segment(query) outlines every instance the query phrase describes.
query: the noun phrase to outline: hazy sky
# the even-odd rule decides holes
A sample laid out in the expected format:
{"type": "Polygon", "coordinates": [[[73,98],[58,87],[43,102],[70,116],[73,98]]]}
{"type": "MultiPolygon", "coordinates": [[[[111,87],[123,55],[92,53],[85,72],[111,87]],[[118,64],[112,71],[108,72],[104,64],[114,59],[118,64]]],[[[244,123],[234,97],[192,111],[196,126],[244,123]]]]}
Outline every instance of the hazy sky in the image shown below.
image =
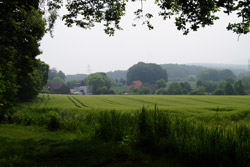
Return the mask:
{"type": "Polygon", "coordinates": [[[153,8],[151,3],[144,4],[144,9],[154,13],[154,17],[151,22],[154,26],[154,30],[148,30],[146,26],[142,26],[140,21],[137,27],[132,27],[134,17],[133,12],[141,5],[134,3],[127,6],[127,15],[122,19],[121,26],[125,29],[122,31],[116,31],[115,36],[110,37],[104,33],[102,25],[98,25],[91,30],[86,30],[76,27],[69,28],[65,26],[63,22],[59,20],[57,21],[54,32],[54,38],[51,38],[48,33],[41,42],[41,49],[44,53],[38,57],[51,66],[63,71],[65,74],[88,73],[88,64],[91,72],[106,72],[116,70],[126,70],[131,66],[139,62],[163,64],[174,63],[182,64],[189,63],[211,63],[234,64],[246,64],[250,56],[250,35],[241,35],[238,42],[238,35],[226,30],[226,26],[230,20],[232,23],[234,19],[221,14],[221,19],[215,22],[215,25],[198,30],[198,32],[191,32],[186,36],[182,35],[182,32],[177,30],[172,20],[163,21],[162,18],[157,16],[157,8],[153,8]]]}

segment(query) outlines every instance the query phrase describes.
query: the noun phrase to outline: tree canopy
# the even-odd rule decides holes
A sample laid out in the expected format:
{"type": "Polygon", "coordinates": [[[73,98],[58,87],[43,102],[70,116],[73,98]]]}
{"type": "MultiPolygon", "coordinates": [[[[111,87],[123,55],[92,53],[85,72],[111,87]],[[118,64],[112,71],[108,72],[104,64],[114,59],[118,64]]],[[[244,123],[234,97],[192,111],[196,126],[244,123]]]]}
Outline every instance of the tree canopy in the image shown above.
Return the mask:
{"type": "MultiPolygon", "coordinates": [[[[177,29],[183,31],[183,34],[188,34],[190,30],[197,31],[201,27],[210,26],[214,24],[214,21],[219,19],[218,13],[222,11],[228,15],[236,13],[239,20],[238,22],[230,23],[228,24],[227,29],[239,34],[245,34],[249,33],[250,19],[250,5],[248,0],[235,0],[237,1],[229,0],[194,0],[190,1],[178,0],[155,0],[155,5],[159,7],[159,16],[166,20],[174,17],[177,29]]],[[[105,34],[114,35],[115,30],[122,30],[120,23],[121,18],[125,15],[127,3],[135,2],[136,0],[73,0],[68,0],[66,5],[68,13],[63,16],[63,20],[65,20],[65,24],[70,27],[75,24],[85,29],[89,29],[95,26],[96,23],[103,23],[105,34]]],[[[153,25],[151,25],[150,20],[153,16],[151,13],[144,13],[143,4],[147,0],[141,0],[141,8],[140,8],[134,12],[136,20],[143,18],[143,24],[147,25],[149,29],[153,29],[153,25]]],[[[48,4],[50,13],[52,14],[49,20],[52,20],[50,25],[52,25],[55,18],[55,11],[63,5],[62,0],[44,0],[48,4]]]]}
{"type": "Polygon", "coordinates": [[[127,76],[127,84],[130,84],[132,81],[139,80],[144,83],[149,83],[153,84],[154,83],[158,80],[162,79],[166,81],[167,81],[168,77],[166,70],[162,69],[161,66],[153,63],[147,63],[139,62],[139,63],[134,65],[128,69],[127,76]]]}
{"type": "Polygon", "coordinates": [[[97,73],[91,74],[88,78],[87,83],[91,88],[92,89],[92,93],[95,94],[108,94],[110,93],[110,89],[112,85],[112,80],[108,77],[107,76],[105,73],[99,72],[97,73]]]}
{"type": "Polygon", "coordinates": [[[73,79],[71,80],[66,83],[67,85],[70,89],[74,89],[75,86],[78,81],[75,79],[73,79]]]}
{"type": "Polygon", "coordinates": [[[224,94],[227,95],[234,95],[235,93],[233,87],[231,83],[227,82],[224,87],[224,94]]]}
{"type": "Polygon", "coordinates": [[[204,70],[198,73],[197,76],[198,79],[204,81],[214,81],[225,80],[229,81],[230,80],[234,80],[236,77],[231,70],[225,69],[226,70],[222,70],[206,69],[208,70],[204,70]]]}
{"type": "Polygon", "coordinates": [[[169,86],[168,90],[168,94],[173,95],[181,95],[182,93],[182,89],[181,85],[177,82],[172,82],[169,86]]]}
{"type": "Polygon", "coordinates": [[[28,74],[23,80],[22,84],[20,84],[20,88],[18,90],[17,95],[18,99],[22,101],[26,101],[31,100],[37,96],[42,89],[45,84],[47,83],[48,77],[49,66],[45,63],[39,60],[38,61],[36,67],[33,71],[33,72],[28,74]]]}
{"type": "Polygon", "coordinates": [[[163,79],[159,79],[161,80],[157,80],[156,83],[156,88],[158,89],[167,87],[166,86],[166,81],[163,79]]]}
{"type": "Polygon", "coordinates": [[[5,110],[12,106],[16,100],[29,100],[38,94],[45,77],[40,76],[40,74],[46,74],[46,69],[48,66],[39,61],[39,60],[35,57],[41,53],[39,49],[40,44],[39,43],[45,33],[45,27],[46,23],[43,17],[43,12],[39,8],[39,0],[32,0],[34,1],[26,0],[19,1],[9,0],[0,0],[0,70],[0,110],[5,110]],[[45,70],[45,73],[40,73],[40,70],[45,70]],[[29,82],[29,88],[26,86],[29,82]]]}
{"type": "Polygon", "coordinates": [[[245,89],[243,84],[241,80],[237,80],[234,84],[234,89],[236,94],[239,95],[245,95],[246,94],[244,90],[245,89]]]}
{"type": "Polygon", "coordinates": [[[53,81],[55,77],[56,78],[57,77],[61,79],[63,83],[65,81],[66,75],[61,71],[59,70],[58,72],[56,68],[53,68],[49,70],[48,75],[48,80],[49,80],[53,81]]]}

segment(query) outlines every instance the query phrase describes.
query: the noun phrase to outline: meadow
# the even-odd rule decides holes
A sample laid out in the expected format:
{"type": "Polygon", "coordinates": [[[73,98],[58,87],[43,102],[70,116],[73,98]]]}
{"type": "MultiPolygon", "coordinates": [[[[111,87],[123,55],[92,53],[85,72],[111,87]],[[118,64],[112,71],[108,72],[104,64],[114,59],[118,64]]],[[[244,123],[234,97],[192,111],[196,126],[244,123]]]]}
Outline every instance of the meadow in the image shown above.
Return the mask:
{"type": "Polygon", "coordinates": [[[16,108],[17,111],[23,113],[31,111],[31,113],[35,114],[40,112],[32,112],[35,111],[52,111],[63,112],[76,113],[89,112],[110,111],[114,110],[118,112],[138,112],[143,106],[149,110],[154,110],[156,104],[158,109],[166,112],[171,115],[183,117],[187,119],[191,119],[208,123],[212,121],[212,124],[220,119],[220,123],[230,124],[241,121],[247,120],[247,117],[244,117],[248,112],[250,108],[250,96],[198,96],[176,95],[169,96],[163,95],[106,95],[90,96],[68,95],[58,95],[40,94],[36,100],[31,102],[23,103],[16,108]]]}
{"type": "Polygon", "coordinates": [[[35,101],[20,104],[14,109],[13,113],[6,118],[6,124],[0,125],[0,141],[2,146],[0,150],[0,166],[121,166],[216,166],[233,167],[237,166],[248,167],[250,163],[250,96],[177,96],[143,95],[101,95],[95,96],[61,95],[40,94],[35,101]]]}
{"type": "Polygon", "coordinates": [[[113,110],[111,109],[120,110],[136,110],[144,106],[148,108],[153,108],[156,103],[159,109],[195,109],[201,110],[203,109],[208,111],[214,108],[220,107],[223,108],[230,108],[233,110],[248,108],[250,107],[250,96],[202,96],[174,95],[170,96],[162,95],[108,95],[88,96],[70,95],[58,95],[40,94],[36,100],[30,103],[25,103],[20,106],[22,107],[27,106],[34,109],[45,108],[73,109],[104,109],[113,110]]]}

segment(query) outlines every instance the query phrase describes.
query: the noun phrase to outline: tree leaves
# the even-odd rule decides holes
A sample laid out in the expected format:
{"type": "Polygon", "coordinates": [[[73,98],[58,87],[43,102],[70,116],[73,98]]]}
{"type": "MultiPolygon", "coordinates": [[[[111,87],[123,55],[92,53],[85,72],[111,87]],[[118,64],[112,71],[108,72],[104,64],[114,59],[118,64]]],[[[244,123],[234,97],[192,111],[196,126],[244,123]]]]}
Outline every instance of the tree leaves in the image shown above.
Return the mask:
{"type": "Polygon", "coordinates": [[[4,110],[5,111],[11,107],[15,103],[17,99],[20,100],[24,93],[30,93],[29,99],[34,97],[33,95],[38,93],[42,86],[38,83],[42,83],[44,81],[42,77],[37,76],[34,74],[43,74],[41,73],[35,72],[39,67],[40,63],[35,57],[40,54],[39,46],[40,46],[39,42],[42,38],[45,32],[45,22],[42,16],[42,13],[39,8],[39,0],[31,0],[33,1],[26,0],[18,1],[11,0],[7,1],[0,1],[0,71],[0,111],[4,110]],[[27,82],[32,83],[30,86],[27,82]]]}
{"type": "Polygon", "coordinates": [[[167,81],[168,77],[166,70],[162,69],[160,65],[155,64],[151,63],[147,63],[139,62],[139,63],[134,65],[128,69],[127,76],[127,84],[130,84],[132,81],[139,80],[144,83],[150,83],[152,84],[156,82],[157,80],[162,79],[166,81],[167,81]]]}
{"type": "MultiPolygon", "coordinates": [[[[186,1],[182,0],[155,0],[155,4],[159,7],[159,16],[163,17],[164,20],[174,17],[177,29],[183,31],[184,36],[190,32],[190,30],[197,31],[201,27],[210,26],[214,24],[214,21],[220,18],[214,14],[222,10],[229,15],[235,12],[237,12],[238,17],[242,19],[242,21],[237,23],[229,23],[227,29],[232,31],[238,34],[245,34],[249,33],[250,19],[250,4],[248,0],[240,0],[236,1],[230,0],[190,0],[186,1]]],[[[134,0],[131,2],[127,0],[68,0],[66,6],[69,13],[63,16],[63,20],[65,20],[65,24],[70,27],[74,24],[81,27],[85,29],[90,29],[95,26],[96,23],[103,23],[104,27],[104,31],[109,35],[114,35],[116,30],[123,30],[120,26],[120,22],[121,18],[125,15],[126,9],[126,4],[134,2],[134,0]]],[[[139,9],[134,12],[136,20],[142,20],[142,24],[147,25],[149,29],[153,29],[153,25],[148,21],[154,16],[148,12],[145,16],[143,13],[143,1],[141,1],[141,9],[139,9]]],[[[59,0],[46,0],[48,1],[61,4],[61,1],[59,0]]],[[[57,9],[61,6],[56,6],[50,5],[50,9],[57,9]]],[[[136,23],[131,25],[136,26],[136,23]]]]}
{"type": "Polygon", "coordinates": [[[92,88],[93,95],[94,94],[108,94],[112,85],[112,80],[108,77],[107,77],[105,73],[99,72],[100,73],[96,73],[92,74],[88,77],[87,84],[88,85],[92,88]]]}

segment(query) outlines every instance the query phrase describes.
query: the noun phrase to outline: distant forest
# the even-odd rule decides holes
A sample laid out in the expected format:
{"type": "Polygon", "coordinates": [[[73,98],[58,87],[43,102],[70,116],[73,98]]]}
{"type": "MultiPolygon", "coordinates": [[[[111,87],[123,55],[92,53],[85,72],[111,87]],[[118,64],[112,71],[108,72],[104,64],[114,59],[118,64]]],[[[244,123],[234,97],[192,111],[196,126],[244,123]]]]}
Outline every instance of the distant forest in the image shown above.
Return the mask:
{"type": "Polygon", "coordinates": [[[86,74],[75,74],[73,75],[66,75],[65,81],[67,82],[71,80],[75,80],[79,81],[84,79],[87,78],[88,75],[86,74]]]}
{"type": "MultiPolygon", "coordinates": [[[[198,73],[207,69],[229,69],[235,74],[241,76],[249,76],[249,72],[247,70],[247,65],[246,67],[238,65],[209,64],[199,64],[191,65],[193,64],[188,65],[182,64],[161,64],[163,65],[159,65],[164,69],[167,70],[168,76],[169,81],[179,81],[183,80],[192,79],[192,77],[195,77],[198,73]]],[[[116,79],[118,80],[122,78],[126,79],[127,70],[116,70],[112,72],[107,72],[106,75],[110,78],[114,80],[116,79]]],[[[78,80],[82,80],[88,76],[87,74],[76,74],[74,75],[66,75],[65,82],[69,81],[73,79],[78,80]]]]}

